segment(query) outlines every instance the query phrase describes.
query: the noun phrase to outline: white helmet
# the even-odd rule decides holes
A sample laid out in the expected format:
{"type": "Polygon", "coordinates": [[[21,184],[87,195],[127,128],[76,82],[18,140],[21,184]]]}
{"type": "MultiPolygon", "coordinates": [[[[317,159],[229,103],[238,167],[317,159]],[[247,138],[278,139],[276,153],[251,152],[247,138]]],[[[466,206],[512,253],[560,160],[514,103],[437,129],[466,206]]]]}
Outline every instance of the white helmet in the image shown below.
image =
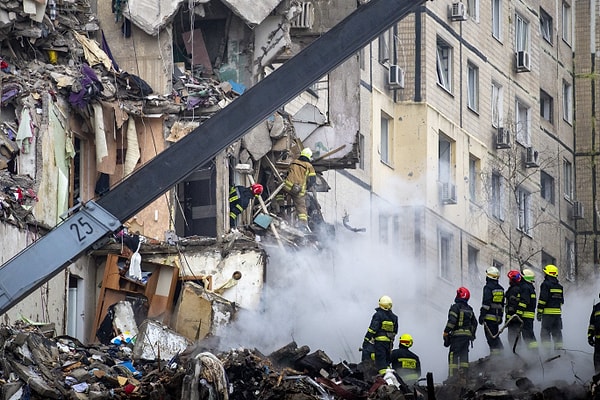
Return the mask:
{"type": "Polygon", "coordinates": [[[492,279],[499,279],[500,273],[497,267],[491,266],[492,267],[488,267],[486,271],[486,276],[492,279]]]}

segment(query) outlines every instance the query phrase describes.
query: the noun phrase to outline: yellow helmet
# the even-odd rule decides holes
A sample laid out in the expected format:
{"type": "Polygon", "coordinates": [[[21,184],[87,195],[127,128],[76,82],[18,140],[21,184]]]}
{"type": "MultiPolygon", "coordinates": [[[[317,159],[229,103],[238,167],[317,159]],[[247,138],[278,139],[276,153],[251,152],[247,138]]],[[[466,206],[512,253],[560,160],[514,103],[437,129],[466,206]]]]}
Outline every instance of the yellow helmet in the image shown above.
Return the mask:
{"type": "Polygon", "coordinates": [[[413,339],[411,335],[406,333],[404,334],[402,334],[399,339],[400,344],[406,347],[406,348],[410,348],[413,344],[413,339]]]}
{"type": "Polygon", "coordinates": [[[559,271],[558,273],[558,269],[555,265],[549,264],[551,265],[546,265],[543,270],[545,274],[550,276],[557,277],[558,277],[559,271]]]}
{"type": "Polygon", "coordinates": [[[498,280],[500,275],[500,273],[497,267],[492,266],[486,269],[486,276],[492,279],[498,280]]]}
{"type": "Polygon", "coordinates": [[[526,281],[530,282],[534,282],[535,280],[535,274],[533,270],[526,268],[523,271],[523,277],[526,281]]]}
{"type": "Polygon", "coordinates": [[[310,148],[306,147],[301,151],[300,155],[305,157],[310,160],[312,160],[312,150],[310,148]]]}
{"type": "Polygon", "coordinates": [[[392,300],[389,296],[385,295],[379,299],[379,307],[385,310],[390,310],[392,307],[392,300]]]}

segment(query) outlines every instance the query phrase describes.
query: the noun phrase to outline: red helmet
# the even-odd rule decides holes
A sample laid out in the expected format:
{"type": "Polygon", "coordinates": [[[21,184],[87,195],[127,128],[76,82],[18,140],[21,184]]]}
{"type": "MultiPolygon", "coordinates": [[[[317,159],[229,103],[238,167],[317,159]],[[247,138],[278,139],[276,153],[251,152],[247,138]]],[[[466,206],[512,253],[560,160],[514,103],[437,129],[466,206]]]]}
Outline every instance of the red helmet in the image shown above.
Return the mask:
{"type": "Polygon", "coordinates": [[[517,283],[521,281],[522,277],[521,273],[517,270],[510,270],[507,274],[507,276],[510,282],[512,282],[517,283]]]}
{"type": "Polygon", "coordinates": [[[456,297],[460,299],[467,300],[467,302],[470,298],[470,293],[468,289],[464,287],[460,287],[457,289],[457,293],[456,297]]]}
{"type": "Polygon", "coordinates": [[[263,191],[263,186],[260,184],[256,183],[251,185],[251,190],[254,195],[257,196],[261,195],[263,191]]]}

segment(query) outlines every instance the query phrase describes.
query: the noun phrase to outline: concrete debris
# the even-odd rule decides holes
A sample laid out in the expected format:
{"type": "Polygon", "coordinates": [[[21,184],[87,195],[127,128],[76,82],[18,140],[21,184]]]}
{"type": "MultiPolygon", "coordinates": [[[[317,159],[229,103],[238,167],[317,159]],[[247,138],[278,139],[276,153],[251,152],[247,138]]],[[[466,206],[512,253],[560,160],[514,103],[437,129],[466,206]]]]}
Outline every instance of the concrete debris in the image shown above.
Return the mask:
{"type": "MultiPolygon", "coordinates": [[[[136,356],[135,345],[143,341],[137,337],[130,341],[85,346],[70,336],[52,336],[51,331],[43,332],[37,325],[21,322],[12,326],[0,325],[0,356],[3,360],[0,381],[3,400],[14,399],[195,399],[244,400],[255,399],[278,400],[321,399],[325,400],[396,399],[460,400],[597,399],[600,376],[594,376],[592,386],[560,382],[541,389],[524,376],[517,377],[501,374],[503,387],[491,376],[486,376],[486,368],[492,366],[488,358],[471,363],[472,375],[434,386],[431,373],[427,373],[427,378],[410,387],[397,377],[394,384],[366,372],[365,366],[345,362],[335,363],[321,350],[313,351],[307,346],[298,346],[294,341],[266,356],[256,349],[238,348],[223,352],[212,351],[218,343],[218,337],[212,336],[194,344],[188,344],[167,356],[150,360],[136,356]]],[[[140,328],[140,332],[166,329],[155,322],[148,322],[148,328],[140,328]]],[[[168,337],[154,338],[162,344],[174,339],[169,333],[168,337]]]]}

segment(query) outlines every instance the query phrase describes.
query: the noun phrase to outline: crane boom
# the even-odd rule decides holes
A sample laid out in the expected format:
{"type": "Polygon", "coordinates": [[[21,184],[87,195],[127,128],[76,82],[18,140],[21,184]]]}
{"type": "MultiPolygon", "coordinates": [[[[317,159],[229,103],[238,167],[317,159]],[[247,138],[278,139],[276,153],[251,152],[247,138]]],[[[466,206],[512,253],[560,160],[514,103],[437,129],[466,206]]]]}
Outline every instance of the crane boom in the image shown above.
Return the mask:
{"type": "Polygon", "coordinates": [[[358,51],[395,23],[413,11],[427,0],[373,0],[361,6],[335,26],[223,109],[218,112],[189,134],[160,153],[95,202],[91,200],[37,241],[27,247],[0,267],[0,316],[66,267],[107,235],[121,227],[122,222],[126,221],[242,136],[315,82],[358,51]]]}

